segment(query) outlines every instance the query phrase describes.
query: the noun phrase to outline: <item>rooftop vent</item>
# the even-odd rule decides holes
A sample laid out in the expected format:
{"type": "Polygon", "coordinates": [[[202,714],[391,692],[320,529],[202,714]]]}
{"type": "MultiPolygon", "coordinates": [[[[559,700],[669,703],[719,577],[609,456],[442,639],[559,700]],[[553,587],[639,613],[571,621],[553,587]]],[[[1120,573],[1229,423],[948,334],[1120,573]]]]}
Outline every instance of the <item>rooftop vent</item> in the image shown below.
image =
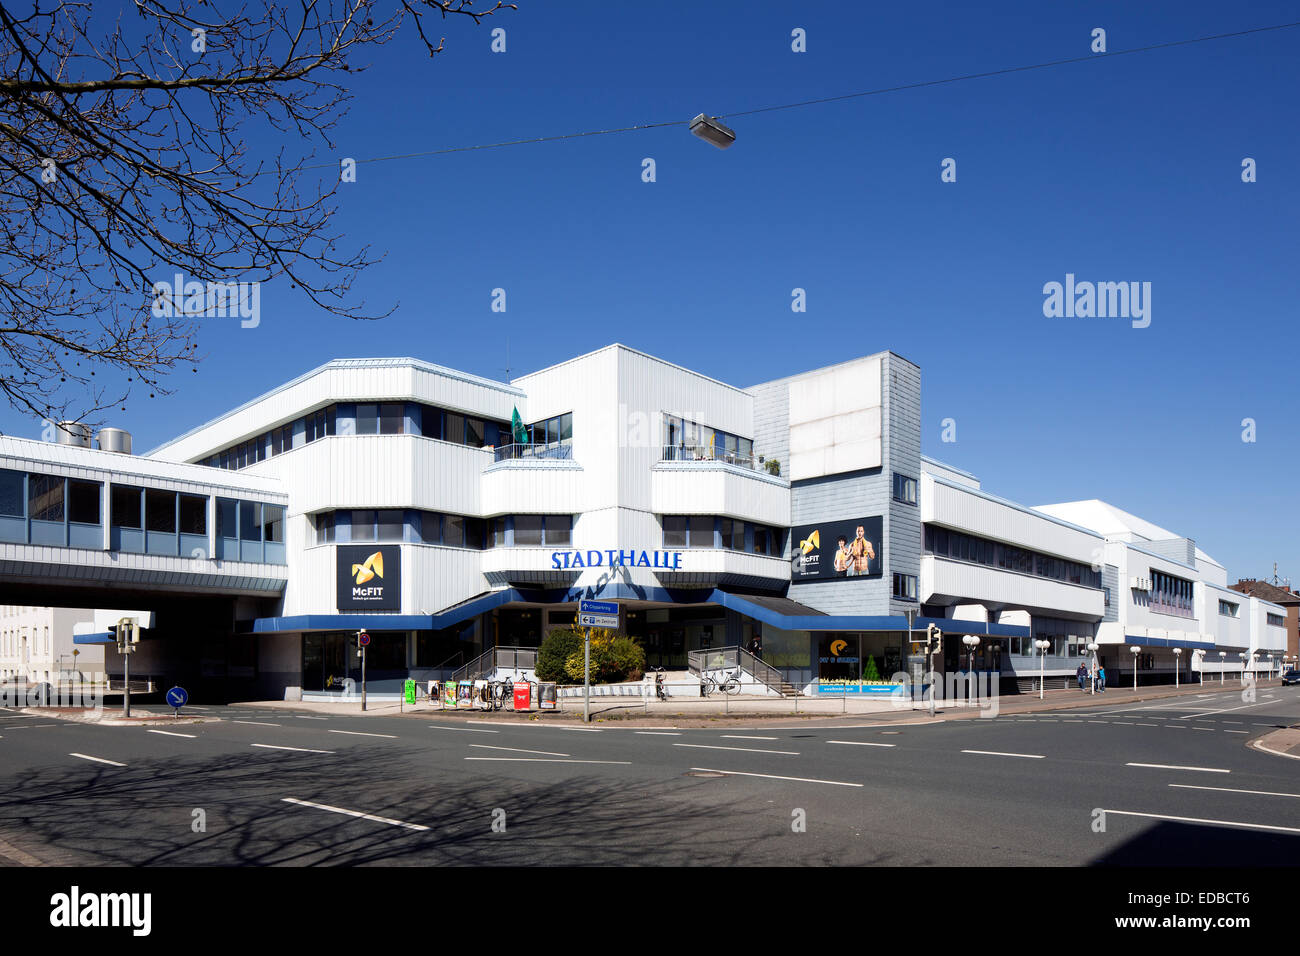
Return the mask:
{"type": "Polygon", "coordinates": [[[56,443],[62,445],[87,448],[91,448],[91,440],[92,432],[89,426],[78,422],[59,422],[56,431],[56,443]]]}
{"type": "Polygon", "coordinates": [[[129,432],[115,428],[102,428],[98,434],[98,443],[101,450],[120,453],[128,455],[132,454],[132,437],[129,432]]]}

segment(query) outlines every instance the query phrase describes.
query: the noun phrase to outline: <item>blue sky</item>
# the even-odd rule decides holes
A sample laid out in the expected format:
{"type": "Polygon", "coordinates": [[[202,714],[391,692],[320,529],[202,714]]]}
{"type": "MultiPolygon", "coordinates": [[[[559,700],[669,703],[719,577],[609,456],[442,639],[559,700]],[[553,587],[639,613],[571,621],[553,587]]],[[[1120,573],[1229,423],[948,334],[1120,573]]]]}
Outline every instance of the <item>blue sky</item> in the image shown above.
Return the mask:
{"type": "MultiPolygon", "coordinates": [[[[923,368],[923,451],[981,476],[988,491],[1029,504],[1098,497],[1194,539],[1238,576],[1300,575],[1300,529],[1293,478],[1300,466],[1294,370],[1298,288],[1300,28],[1105,60],[731,119],[738,143],[720,152],[679,127],[367,165],[340,193],[336,225],[348,241],[388,252],[355,286],[370,305],[399,309],[378,323],[325,316],[287,286],[264,287],[259,328],[206,319],[200,373],[177,373],[169,399],[137,398],[120,417],[144,450],[335,356],[411,355],[490,377],[518,375],[616,340],[742,386],[890,348],[923,368]],[[1082,280],[1151,282],[1151,327],[1136,330],[1123,318],[1044,318],[1042,285],[1070,273],[1082,280]],[[791,313],[791,289],[807,290],[807,314],[791,313]],[[491,289],[506,289],[507,313],[490,312],[491,289]],[[939,181],[944,157],[957,160],[957,183],[939,181]],[[1242,158],[1257,160],[1258,182],[1241,182],[1242,158]],[[941,442],[942,419],[955,418],[957,442],[941,442]],[[641,182],[642,158],[655,159],[657,182],[641,182]],[[1257,442],[1242,442],[1242,418],[1256,420],[1257,442]]],[[[800,100],[1089,54],[1092,28],[1104,27],[1109,51],[1299,20],[1297,3],[1053,3],[805,5],[771,2],[632,4],[518,1],[520,7],[474,25],[448,20],[446,51],[431,61],[407,34],[378,54],[356,82],[352,110],[324,158],[361,158],[736,112],[800,100]],[[507,52],[489,51],[491,28],[506,29],[507,52]],[[793,28],[807,30],[807,53],[790,51],[793,28]]],[[[0,429],[35,437],[39,426],[4,413],[0,429]]]]}

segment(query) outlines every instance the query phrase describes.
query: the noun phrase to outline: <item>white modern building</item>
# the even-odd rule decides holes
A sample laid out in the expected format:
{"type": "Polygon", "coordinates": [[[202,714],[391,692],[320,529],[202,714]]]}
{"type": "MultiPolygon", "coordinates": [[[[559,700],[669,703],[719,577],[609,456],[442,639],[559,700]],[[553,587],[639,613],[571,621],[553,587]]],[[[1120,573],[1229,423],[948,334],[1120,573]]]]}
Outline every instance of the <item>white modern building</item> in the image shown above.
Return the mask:
{"type": "Polygon", "coordinates": [[[1226,589],[1225,571],[1186,540],[1097,502],[1029,508],[984,492],[976,477],[921,455],[921,370],[890,351],[753,386],[737,387],[618,344],[503,384],[410,358],[333,360],[143,455],[0,437],[0,561],[11,587],[59,600],[152,610],[155,621],[131,666],[132,675],[186,681],[229,696],[330,694],[357,676],[354,633],[369,630],[368,675],[375,689],[395,689],[401,680],[446,677],[496,648],[535,648],[549,628],[571,625],[583,597],[618,601],[624,630],[644,644],[650,666],[685,667],[691,650],[760,644],[773,682],[809,690],[922,667],[908,632],[936,622],[946,633],[943,668],[992,671],[1009,691],[1046,669],[1064,680],[1093,642],[1114,681],[1138,667],[1144,680],[1172,678],[1173,650],[1207,650],[1206,665],[1256,650],[1280,652],[1286,636],[1267,622],[1281,609],[1226,589]],[[1235,624],[1221,620],[1220,592],[1239,609],[1235,624]],[[1046,663],[1035,656],[1035,640],[1053,642],[1046,663]],[[959,640],[964,634],[981,638],[973,654],[959,640]]]}
{"type": "Polygon", "coordinates": [[[104,655],[102,646],[74,646],[74,627],[92,619],[93,611],[77,608],[13,606],[0,606],[0,682],[54,683],[92,680],[104,671],[104,655]]]}

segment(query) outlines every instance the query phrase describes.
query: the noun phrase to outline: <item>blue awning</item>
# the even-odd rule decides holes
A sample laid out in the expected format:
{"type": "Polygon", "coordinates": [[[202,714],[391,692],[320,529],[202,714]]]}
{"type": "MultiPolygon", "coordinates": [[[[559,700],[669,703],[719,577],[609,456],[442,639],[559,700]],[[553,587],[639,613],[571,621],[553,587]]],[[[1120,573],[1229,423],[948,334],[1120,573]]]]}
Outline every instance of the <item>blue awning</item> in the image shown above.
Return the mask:
{"type": "Polygon", "coordinates": [[[82,634],[74,634],[73,639],[73,644],[110,644],[116,642],[116,636],[110,631],[82,634]]]}

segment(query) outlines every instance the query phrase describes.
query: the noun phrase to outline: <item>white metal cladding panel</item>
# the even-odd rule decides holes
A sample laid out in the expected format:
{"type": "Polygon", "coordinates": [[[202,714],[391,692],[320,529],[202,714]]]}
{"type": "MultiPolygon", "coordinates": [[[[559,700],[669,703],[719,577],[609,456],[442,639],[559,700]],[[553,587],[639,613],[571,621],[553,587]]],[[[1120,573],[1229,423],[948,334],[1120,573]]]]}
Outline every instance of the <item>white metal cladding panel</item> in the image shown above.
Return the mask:
{"type": "Polygon", "coordinates": [[[917,575],[922,545],[919,506],[896,501],[893,497],[893,474],[900,474],[918,481],[917,492],[919,497],[920,457],[920,371],[914,364],[887,352],[882,359],[882,397],[884,410],[883,469],[888,480],[889,501],[885,516],[885,539],[889,544],[885,549],[883,570],[890,583],[890,613],[902,614],[916,605],[892,598],[892,577],[894,573],[917,575]]]}
{"type": "Polygon", "coordinates": [[[616,505],[618,500],[618,449],[625,433],[618,414],[617,389],[617,350],[607,348],[518,380],[514,383],[527,391],[529,412],[524,420],[532,422],[571,411],[573,415],[572,458],[583,467],[583,475],[580,481],[581,511],[591,511],[616,505]]]}
{"type": "Polygon", "coordinates": [[[1251,629],[1250,648],[1257,648],[1266,652],[1275,651],[1284,651],[1286,647],[1286,626],[1267,625],[1267,614],[1281,615],[1285,621],[1286,608],[1249,596],[1251,629]]]}
{"type": "Polygon", "coordinates": [[[927,475],[922,481],[922,519],[928,522],[1090,565],[1100,557],[1103,541],[1102,537],[1060,525],[1045,517],[1040,517],[991,500],[968,489],[957,488],[937,481],[927,475]]]}
{"type": "MultiPolygon", "coordinates": [[[[1150,592],[1135,592],[1130,583],[1134,577],[1151,578],[1151,571],[1156,570],[1187,580],[1195,580],[1196,572],[1175,562],[1122,545],[1125,555],[1119,581],[1122,605],[1121,620],[1129,629],[1175,629],[1214,633],[1217,621],[1217,598],[1209,608],[1206,602],[1192,602],[1197,616],[1191,619],[1150,609],[1150,592]],[[1215,613],[1211,616],[1207,615],[1210,610],[1215,613]]],[[[1194,595],[1205,586],[1197,581],[1194,595]]],[[[1129,633],[1141,633],[1136,630],[1129,633]]]]}
{"type": "Polygon", "coordinates": [[[524,412],[524,399],[511,387],[433,371],[408,364],[378,364],[370,366],[345,364],[327,367],[303,381],[273,393],[247,407],[235,411],[196,432],[157,450],[157,456],[171,460],[194,460],[254,436],[332,402],[379,400],[424,402],[496,420],[508,421],[515,404],[524,412]]]}
{"type": "Polygon", "coordinates": [[[581,508],[584,474],[580,467],[547,467],[544,459],[538,462],[516,461],[497,466],[481,477],[481,505],[484,516],[524,513],[545,514],[577,514],[581,508]]]}
{"type": "Polygon", "coordinates": [[[754,454],[769,459],[775,459],[781,464],[783,474],[789,474],[788,448],[789,444],[789,382],[782,381],[756,386],[748,391],[754,396],[754,454]]]}
{"type": "Polygon", "coordinates": [[[662,458],[664,438],[662,420],[665,413],[691,420],[714,429],[730,432],[748,438],[753,436],[752,397],[747,393],[662,361],[625,349],[618,349],[618,418],[628,426],[620,430],[619,461],[619,504],[626,506],[647,509],[651,507],[652,488],[651,469],[662,458]]]}
{"type": "Polygon", "coordinates": [[[1056,611],[1102,619],[1104,611],[1104,596],[1100,590],[961,562],[926,556],[921,561],[922,587],[922,601],[928,601],[932,595],[960,598],[987,604],[996,604],[1035,609],[1041,614],[1056,611]]]}
{"type": "Polygon", "coordinates": [[[408,435],[379,435],[371,436],[335,436],[322,439],[255,465],[260,472],[276,475],[289,493],[291,513],[300,514],[336,508],[408,508],[433,510],[470,515],[480,515],[480,481],[483,468],[493,461],[491,451],[408,435]]]}
{"type": "Polygon", "coordinates": [[[714,463],[689,463],[682,465],[658,465],[652,471],[651,509],[657,514],[700,514],[737,517],[784,528],[790,524],[790,490],[786,483],[738,468],[714,463]]]}
{"type": "Polygon", "coordinates": [[[239,474],[197,465],[168,462],[109,452],[0,436],[0,468],[32,472],[86,480],[177,491],[196,494],[252,498],[282,503],[287,495],[278,481],[264,477],[239,474]]]}
{"type": "MultiPolygon", "coordinates": [[[[402,614],[434,613],[481,593],[489,588],[479,566],[483,552],[403,543],[402,548],[402,614]]],[[[286,594],[282,616],[337,613],[336,546],[324,546],[307,549],[295,565],[286,594]]]]}

